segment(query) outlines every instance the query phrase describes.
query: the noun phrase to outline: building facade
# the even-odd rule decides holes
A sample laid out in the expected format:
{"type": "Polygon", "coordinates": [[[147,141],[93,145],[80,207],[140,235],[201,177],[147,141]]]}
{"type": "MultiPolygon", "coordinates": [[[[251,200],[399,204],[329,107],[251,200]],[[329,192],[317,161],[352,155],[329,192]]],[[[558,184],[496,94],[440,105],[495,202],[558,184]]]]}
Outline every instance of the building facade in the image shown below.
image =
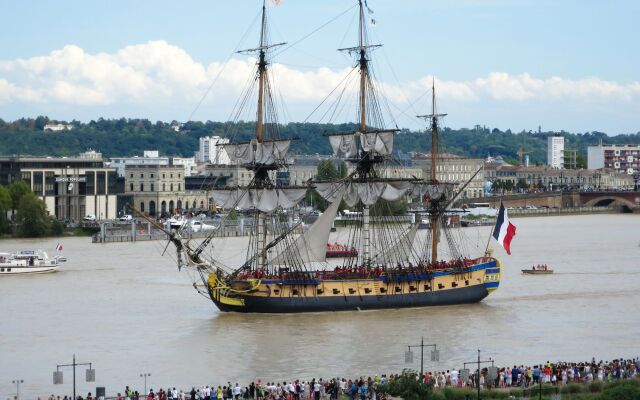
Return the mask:
{"type": "Polygon", "coordinates": [[[487,163],[485,167],[486,180],[493,182],[500,181],[505,184],[509,180],[514,187],[521,181],[528,190],[548,190],[552,191],[564,189],[581,190],[630,190],[634,188],[634,180],[631,176],[612,170],[574,169],[561,169],[538,166],[529,166],[499,165],[487,163]]]}
{"type": "Polygon", "coordinates": [[[206,136],[199,139],[199,150],[196,157],[198,162],[216,164],[230,164],[230,159],[222,144],[229,144],[229,139],[218,137],[220,136],[206,136]]]}
{"type": "Polygon", "coordinates": [[[109,165],[117,170],[119,177],[125,177],[125,170],[126,166],[151,165],[159,166],[160,165],[179,165],[183,167],[185,176],[191,176],[197,172],[195,158],[193,157],[186,158],[180,157],[176,157],[160,156],[158,150],[145,150],[142,157],[137,156],[129,157],[117,157],[111,158],[109,165]]]}
{"type": "Polygon", "coordinates": [[[159,216],[177,214],[187,210],[209,210],[209,204],[207,190],[185,190],[184,166],[176,165],[127,165],[125,169],[125,195],[130,197],[134,205],[139,211],[151,216],[159,216]]]}
{"type": "Polygon", "coordinates": [[[564,137],[559,134],[555,134],[554,136],[550,136],[547,138],[548,142],[547,159],[547,165],[553,168],[564,169],[564,137]]]}
{"type": "MultiPolygon", "coordinates": [[[[447,153],[442,153],[437,156],[436,175],[436,179],[441,182],[446,182],[455,183],[460,191],[460,197],[465,198],[484,197],[484,191],[485,176],[484,171],[484,159],[467,158],[460,156],[447,153]],[[469,183],[464,187],[467,182],[469,183]]],[[[422,178],[426,179],[430,179],[431,175],[431,153],[424,154],[415,154],[413,158],[414,164],[422,169],[422,178]]]]}
{"type": "Polygon", "coordinates": [[[625,173],[629,175],[636,175],[640,174],[640,145],[601,145],[588,147],[588,169],[611,169],[621,173],[625,173]]]}
{"type": "Polygon", "coordinates": [[[78,221],[87,215],[95,215],[97,219],[111,219],[117,217],[117,196],[121,191],[116,170],[105,165],[100,153],[88,152],[76,157],[63,157],[59,158],[19,156],[0,157],[0,184],[7,185],[18,180],[22,180],[26,182],[34,193],[44,201],[50,214],[54,215],[58,220],[78,221]]]}

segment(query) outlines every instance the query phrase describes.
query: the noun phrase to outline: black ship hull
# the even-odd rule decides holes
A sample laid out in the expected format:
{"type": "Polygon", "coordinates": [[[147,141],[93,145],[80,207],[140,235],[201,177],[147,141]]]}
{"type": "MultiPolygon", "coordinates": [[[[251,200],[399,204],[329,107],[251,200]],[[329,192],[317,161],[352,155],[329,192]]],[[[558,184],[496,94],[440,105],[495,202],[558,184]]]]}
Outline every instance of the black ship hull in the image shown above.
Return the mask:
{"type": "Polygon", "coordinates": [[[390,294],[375,296],[360,296],[354,295],[336,296],[300,297],[265,297],[243,296],[244,307],[229,306],[216,302],[216,304],[221,311],[228,311],[254,313],[288,313],[311,312],[364,310],[434,306],[476,303],[484,299],[490,293],[484,285],[475,285],[473,286],[422,293],[406,294],[390,294]]]}

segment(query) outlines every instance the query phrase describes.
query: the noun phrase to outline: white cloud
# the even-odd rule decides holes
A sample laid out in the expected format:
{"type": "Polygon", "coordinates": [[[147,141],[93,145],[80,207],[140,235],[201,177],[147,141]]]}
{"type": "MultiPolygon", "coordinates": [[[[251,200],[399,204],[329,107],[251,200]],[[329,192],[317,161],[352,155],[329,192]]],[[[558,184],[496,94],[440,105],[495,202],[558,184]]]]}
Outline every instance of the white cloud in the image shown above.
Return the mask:
{"type": "MultiPolygon", "coordinates": [[[[0,104],[39,106],[59,106],[108,107],[112,110],[121,109],[123,115],[144,114],[143,110],[176,108],[193,109],[214,80],[217,80],[206,101],[231,109],[239,93],[251,78],[251,72],[255,67],[255,59],[230,59],[227,63],[213,62],[207,65],[197,62],[184,50],[163,40],[128,46],[112,53],[89,54],[77,45],[68,45],[47,55],[23,59],[0,61],[0,104]]],[[[477,104],[485,101],[525,105],[531,102],[550,102],[561,108],[565,103],[578,104],[592,104],[604,101],[637,103],[640,98],[640,81],[627,84],[591,77],[575,80],[560,77],[536,78],[527,73],[514,75],[504,72],[494,72],[470,81],[436,80],[438,96],[448,104],[477,104]]],[[[308,112],[342,81],[349,68],[339,70],[322,67],[312,70],[300,70],[276,63],[273,70],[279,94],[302,111],[301,105],[308,105],[308,112]]],[[[378,85],[391,102],[403,106],[430,91],[432,76],[426,76],[417,80],[398,84],[385,82],[378,85]]],[[[301,119],[307,115],[291,115],[292,119],[301,119]]],[[[176,118],[173,114],[163,119],[176,118]]]]}
{"type": "Polygon", "coordinates": [[[639,87],[640,83],[636,82],[626,85],[593,77],[577,80],[570,80],[559,77],[552,77],[548,79],[535,79],[528,74],[512,75],[502,72],[494,72],[483,78],[476,79],[473,83],[474,89],[479,92],[483,92],[493,99],[498,100],[523,101],[533,99],[552,101],[562,101],[571,99],[581,101],[596,101],[601,99],[608,100],[615,99],[625,101],[629,101],[640,93],[639,87]]]}

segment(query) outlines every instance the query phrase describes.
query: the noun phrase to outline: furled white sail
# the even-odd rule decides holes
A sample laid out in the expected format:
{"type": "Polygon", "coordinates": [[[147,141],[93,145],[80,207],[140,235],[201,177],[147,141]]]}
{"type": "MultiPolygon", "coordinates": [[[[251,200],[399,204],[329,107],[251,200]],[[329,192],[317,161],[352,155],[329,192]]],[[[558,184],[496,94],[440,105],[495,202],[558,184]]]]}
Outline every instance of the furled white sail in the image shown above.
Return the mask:
{"type": "Polygon", "coordinates": [[[400,235],[391,243],[372,257],[371,259],[373,263],[392,263],[401,260],[407,260],[411,257],[413,244],[419,224],[416,223],[408,228],[404,233],[400,235]]]}
{"type": "Polygon", "coordinates": [[[330,231],[339,208],[341,198],[338,195],[337,201],[333,202],[317,220],[312,224],[310,228],[296,239],[296,241],[277,254],[274,258],[270,260],[270,264],[282,264],[293,258],[305,262],[324,262],[326,259],[326,246],[328,242],[330,231]]]}
{"type": "Polygon", "coordinates": [[[255,208],[263,212],[269,212],[274,210],[279,207],[286,208],[290,208],[297,204],[306,195],[306,189],[281,188],[267,189],[252,189],[236,188],[234,189],[217,189],[212,191],[212,197],[217,204],[229,209],[236,208],[243,210],[255,208]]]}
{"type": "Polygon", "coordinates": [[[393,141],[394,131],[385,131],[381,132],[362,133],[360,136],[360,139],[363,150],[370,153],[374,152],[380,155],[384,156],[391,155],[393,151],[393,141]]]}
{"type": "Polygon", "coordinates": [[[376,182],[323,182],[314,184],[316,191],[326,200],[333,202],[339,193],[344,189],[344,201],[351,207],[355,206],[359,201],[366,205],[373,205],[380,198],[390,201],[399,200],[411,187],[412,183],[409,181],[380,181],[376,182]]]}
{"type": "Polygon", "coordinates": [[[224,148],[233,162],[243,164],[273,164],[284,159],[290,146],[291,140],[285,140],[265,141],[261,143],[254,139],[250,143],[232,144],[223,144],[224,148]]]}
{"type": "Polygon", "coordinates": [[[357,145],[355,137],[355,134],[347,134],[345,135],[329,135],[329,139],[333,152],[334,157],[341,158],[351,158],[357,156],[357,145]]]}
{"type": "Polygon", "coordinates": [[[227,153],[233,163],[237,163],[244,164],[252,163],[254,159],[254,152],[252,148],[252,143],[244,143],[240,144],[223,144],[224,149],[227,153]]]}
{"type": "Polygon", "coordinates": [[[412,184],[409,193],[412,197],[428,197],[434,199],[438,199],[443,196],[450,198],[452,194],[454,185],[446,183],[435,183],[437,184],[423,182],[421,183],[416,183],[412,184]]]}

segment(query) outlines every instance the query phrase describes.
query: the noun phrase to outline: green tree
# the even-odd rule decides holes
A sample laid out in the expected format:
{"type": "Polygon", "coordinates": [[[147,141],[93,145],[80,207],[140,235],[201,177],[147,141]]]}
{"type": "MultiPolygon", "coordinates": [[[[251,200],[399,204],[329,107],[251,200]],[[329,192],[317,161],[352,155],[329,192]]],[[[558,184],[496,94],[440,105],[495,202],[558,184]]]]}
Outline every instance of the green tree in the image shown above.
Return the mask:
{"type": "Polygon", "coordinates": [[[26,194],[31,192],[30,188],[27,183],[21,180],[13,182],[9,187],[10,194],[12,203],[11,208],[12,212],[14,212],[18,209],[20,202],[21,198],[26,194]]]}
{"type": "Polygon", "coordinates": [[[431,399],[435,397],[432,389],[432,385],[425,383],[423,378],[416,371],[408,370],[403,370],[402,374],[390,380],[383,385],[380,385],[378,389],[380,393],[387,394],[407,400],[420,400],[431,399]]]}
{"type": "Polygon", "coordinates": [[[514,184],[513,180],[506,180],[504,183],[504,189],[509,192],[511,192],[514,188],[515,185],[514,184]]]}
{"type": "MultiPolygon", "coordinates": [[[[334,181],[344,177],[347,173],[346,163],[342,162],[337,166],[336,166],[333,161],[327,159],[319,162],[317,169],[316,180],[321,181],[334,181]]],[[[328,202],[321,197],[315,190],[312,190],[307,193],[305,200],[308,204],[312,204],[316,208],[323,211],[328,207],[328,202]]]]}
{"type": "Polygon", "coordinates": [[[330,160],[323,160],[318,164],[317,171],[317,179],[321,181],[329,181],[338,179],[340,177],[338,169],[334,163],[330,160]]]}
{"type": "Polygon", "coordinates": [[[406,215],[408,206],[406,199],[403,197],[394,201],[389,201],[382,199],[378,199],[376,203],[371,207],[371,215],[376,216],[399,216],[406,215]]]}
{"type": "Polygon", "coordinates": [[[527,184],[525,179],[523,178],[519,178],[516,185],[517,189],[528,189],[529,185],[527,184]]]}
{"type": "Polygon", "coordinates": [[[48,213],[45,202],[30,192],[25,194],[20,198],[17,210],[16,220],[19,234],[26,237],[37,237],[44,236],[50,233],[52,219],[48,213]]]}
{"type": "Polygon", "coordinates": [[[8,233],[10,227],[7,215],[12,205],[11,195],[9,189],[3,186],[0,186],[0,234],[4,233],[8,233]]]}

